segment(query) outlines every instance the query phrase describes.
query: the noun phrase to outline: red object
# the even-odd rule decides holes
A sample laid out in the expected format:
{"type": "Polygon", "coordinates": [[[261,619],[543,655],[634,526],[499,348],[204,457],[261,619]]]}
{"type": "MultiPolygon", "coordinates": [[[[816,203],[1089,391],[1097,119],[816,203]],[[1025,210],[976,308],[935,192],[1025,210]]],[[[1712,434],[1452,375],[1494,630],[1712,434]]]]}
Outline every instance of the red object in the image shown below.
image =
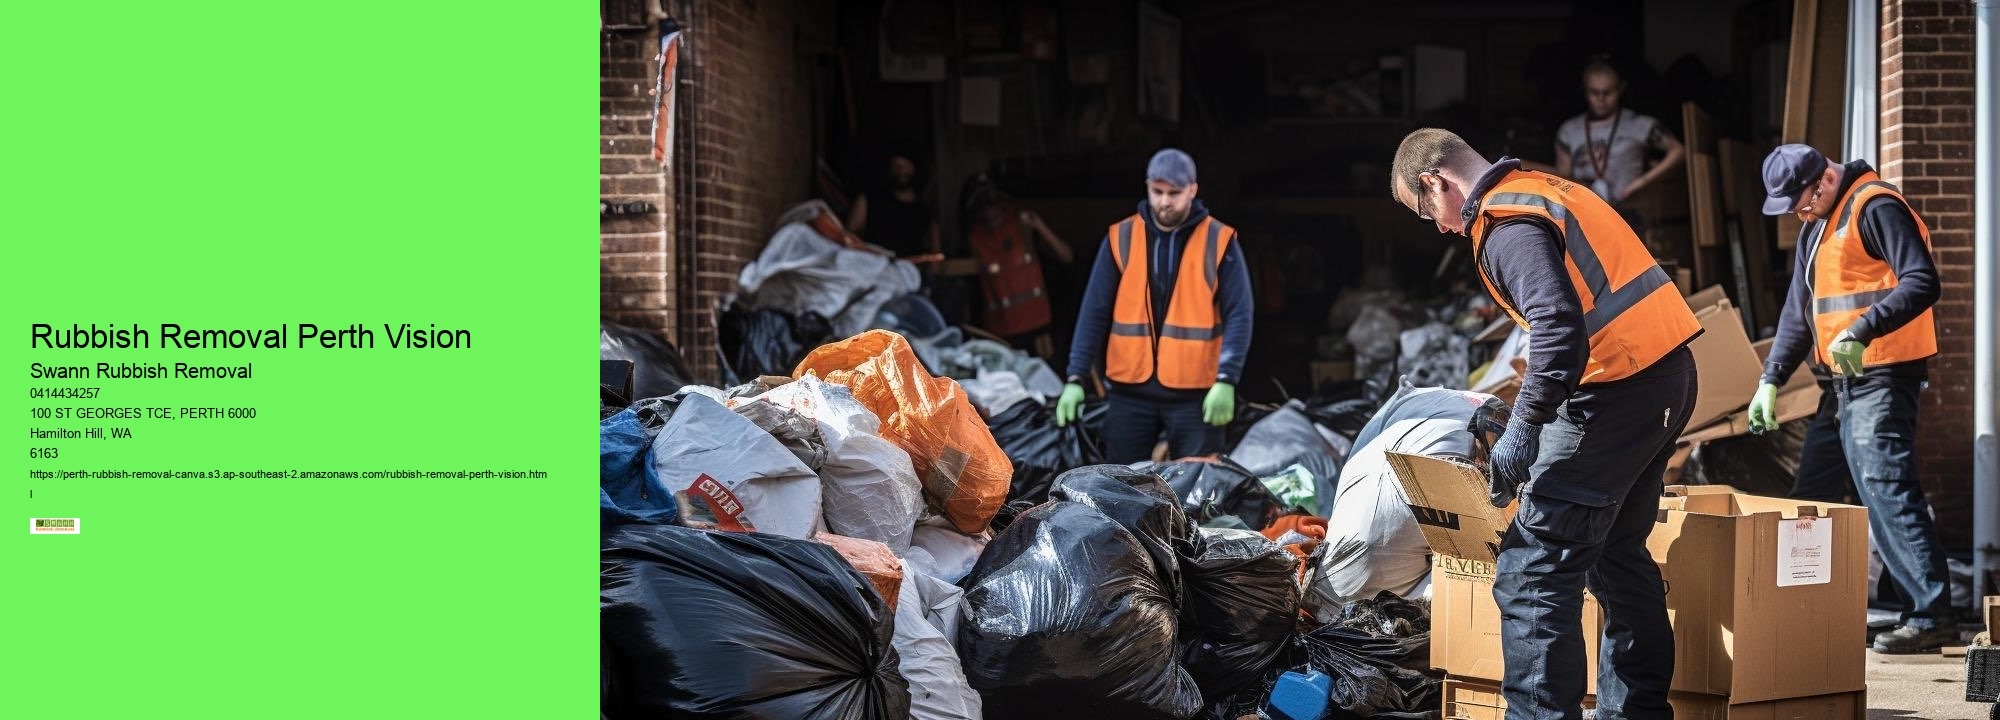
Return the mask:
{"type": "Polygon", "coordinates": [[[654,112],[652,158],[658,162],[666,163],[672,143],[672,120],[675,92],[675,80],[680,34],[677,24],[663,25],[658,60],[660,74],[653,94],[655,103],[654,112]]]}
{"type": "Polygon", "coordinates": [[[981,264],[980,275],[984,301],[981,325],[987,330],[1001,336],[1017,336],[1048,327],[1051,322],[1051,312],[1041,265],[1018,219],[1011,215],[996,228],[981,222],[972,229],[970,242],[975,255],[981,264]]]}

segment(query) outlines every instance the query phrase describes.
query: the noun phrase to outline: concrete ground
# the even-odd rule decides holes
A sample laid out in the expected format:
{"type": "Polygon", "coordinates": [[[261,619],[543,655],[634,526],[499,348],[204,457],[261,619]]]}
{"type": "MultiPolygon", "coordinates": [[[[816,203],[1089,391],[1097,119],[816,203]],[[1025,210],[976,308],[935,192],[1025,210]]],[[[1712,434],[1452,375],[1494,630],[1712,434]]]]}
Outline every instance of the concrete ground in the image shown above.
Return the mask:
{"type": "Polygon", "coordinates": [[[1886,656],[1870,652],[1867,659],[1868,720],[1985,720],[1993,705],[1965,701],[1966,665],[1963,657],[1944,658],[1938,655],[1886,656]]]}

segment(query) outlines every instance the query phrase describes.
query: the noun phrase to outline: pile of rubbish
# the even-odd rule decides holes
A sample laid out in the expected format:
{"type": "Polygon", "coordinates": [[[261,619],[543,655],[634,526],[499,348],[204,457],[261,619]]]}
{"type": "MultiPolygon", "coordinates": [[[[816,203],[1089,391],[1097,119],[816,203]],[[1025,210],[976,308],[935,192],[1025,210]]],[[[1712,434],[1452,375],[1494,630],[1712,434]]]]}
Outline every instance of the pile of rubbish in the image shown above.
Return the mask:
{"type": "MultiPolygon", "coordinates": [[[[1370,277],[1361,287],[1342,290],[1329,310],[1323,335],[1316,340],[1317,362],[1341,369],[1339,373],[1315,373],[1315,395],[1325,389],[1325,382],[1349,374],[1363,385],[1363,397],[1377,404],[1394,391],[1400,381],[1420,386],[1465,389],[1484,387],[1488,380],[1502,382],[1507,378],[1491,374],[1496,362],[1475,363],[1474,357],[1486,357],[1482,335],[1505,317],[1484,293],[1470,292],[1428,300],[1414,299],[1395,287],[1386,277],[1370,277]]],[[[1496,364],[1507,368],[1501,374],[1513,372],[1504,361],[1496,364]]]]}
{"type": "MultiPolygon", "coordinates": [[[[1051,395],[1034,391],[1017,357],[965,341],[924,351],[904,334],[876,328],[808,348],[793,366],[726,389],[689,384],[670,346],[645,345],[607,324],[603,351],[634,358],[633,376],[654,380],[622,406],[607,397],[600,433],[602,715],[606,716],[937,718],[1068,717],[1237,718],[1264,710],[1285,687],[1305,687],[1338,716],[1437,717],[1441,676],[1428,669],[1427,545],[1383,456],[1392,451],[1479,462],[1506,407],[1492,396],[1402,383],[1378,412],[1368,400],[1296,401],[1259,411],[1226,455],[1126,466],[1101,464],[1102,404],[1087,405],[1080,422],[1055,428],[1051,395]]],[[[906,328],[923,325],[922,306],[893,300],[875,310],[906,328]]]]}

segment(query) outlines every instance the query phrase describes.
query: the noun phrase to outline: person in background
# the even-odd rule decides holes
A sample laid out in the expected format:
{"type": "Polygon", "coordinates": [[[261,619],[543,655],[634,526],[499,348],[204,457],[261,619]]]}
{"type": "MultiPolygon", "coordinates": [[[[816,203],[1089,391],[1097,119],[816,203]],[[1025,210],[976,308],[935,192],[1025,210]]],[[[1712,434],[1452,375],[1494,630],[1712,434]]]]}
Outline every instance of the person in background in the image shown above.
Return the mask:
{"type": "Polygon", "coordinates": [[[896,258],[941,252],[935,209],[921,196],[916,185],[917,168],[907,156],[895,155],[888,159],[886,188],[880,191],[866,193],[857,198],[847,220],[847,229],[871,243],[890,251],[896,258]]]}
{"type": "Polygon", "coordinates": [[[1582,76],[1588,111],[1563,123],[1557,132],[1555,174],[1585,184],[1599,197],[1614,205],[1632,196],[1681,164],[1685,153],[1682,143],[1654,118],[1621,107],[1625,83],[1606,57],[1600,56],[1588,62],[1582,76]],[[1664,153],[1663,159],[1649,169],[1646,165],[1648,150],[1664,153]]]}
{"type": "Polygon", "coordinates": [[[1147,199],[1139,203],[1137,213],[1109,227],[1087,285],[1071,347],[1067,383],[1057,403],[1056,424],[1064,426],[1080,417],[1085,394],[1083,382],[1101,362],[1109,385],[1103,438],[1107,462],[1125,464],[1149,459],[1164,430],[1172,457],[1204,456],[1222,450],[1224,426],[1235,417],[1235,390],[1251,339],[1254,309],[1249,276],[1234,229],[1212,217],[1199,199],[1194,159],[1181,150],[1164,148],[1150,159],[1146,177],[1147,199]]]}
{"type": "Polygon", "coordinates": [[[1046,225],[1037,213],[1021,208],[984,173],[968,181],[969,192],[965,204],[969,247],[979,262],[982,303],[981,328],[1007,339],[1010,344],[1047,359],[1055,351],[1049,329],[1052,323],[1050,302],[1037,245],[1065,266],[1072,261],[1072,249],[1046,225]]]}
{"type": "Polygon", "coordinates": [[[1932,307],[1940,297],[1940,282],[1932,257],[1928,229],[1896,188],[1882,180],[1865,160],[1836,164],[1808,145],[1790,144],[1776,148],[1763,163],[1767,215],[1796,214],[1802,222],[1796,266],[1764,374],[1748,410],[1753,431],[1776,429],[1776,396],[1802,361],[1809,361],[1823,391],[1821,405],[1807,432],[1791,498],[1831,502],[1844,501],[1850,482],[1866,507],[1877,551],[1907,606],[1900,627],[1877,636],[1871,649],[1886,654],[1927,652],[1958,641],[1945,555],[1917,469],[1916,437],[1920,394],[1928,377],[1928,358],[1938,350],[1932,307]]]}
{"type": "Polygon", "coordinates": [[[1499,608],[1508,719],[1573,720],[1581,715],[1586,686],[1582,604],[1586,586],[1600,600],[1605,619],[1597,710],[1604,718],[1673,718],[1668,699],[1675,653],[1661,570],[1647,549],[1666,470],[1699,391],[1695,364],[1687,345],[1702,329],[1686,302],[1630,227],[1601,197],[1555,175],[1522,170],[1513,158],[1490,163],[1450,131],[1426,127],[1408,135],[1396,151],[1391,170],[1392,197],[1441,232],[1469,236],[1475,269],[1491,297],[1529,337],[1527,370],[1505,432],[1492,448],[1489,461],[1492,502],[1502,508],[1518,497],[1519,509],[1500,540],[1493,593],[1499,608]]]}

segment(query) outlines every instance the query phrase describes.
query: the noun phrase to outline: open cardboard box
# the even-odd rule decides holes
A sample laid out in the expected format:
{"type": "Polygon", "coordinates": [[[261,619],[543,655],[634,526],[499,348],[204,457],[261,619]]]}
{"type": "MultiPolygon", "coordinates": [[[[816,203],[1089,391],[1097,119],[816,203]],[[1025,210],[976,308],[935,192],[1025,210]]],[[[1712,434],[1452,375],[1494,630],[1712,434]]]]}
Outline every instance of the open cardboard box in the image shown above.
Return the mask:
{"type": "Polygon", "coordinates": [[[1735,703],[1728,697],[1678,692],[1670,693],[1669,700],[1677,720],[1864,720],[1868,716],[1865,690],[1816,696],[1741,703],[1735,703]]]}
{"type": "MultiPolygon", "coordinates": [[[[1449,674],[1497,684],[1504,676],[1499,607],[1492,594],[1500,535],[1510,523],[1517,504],[1497,509],[1489,502],[1484,475],[1479,469],[1448,460],[1391,452],[1386,458],[1405,493],[1408,504],[1433,551],[1431,637],[1432,666],[1449,674]]],[[[1582,615],[1587,663],[1587,692],[1595,693],[1602,615],[1596,600],[1586,591],[1582,615]]]]}
{"type": "MultiPolygon", "coordinates": [[[[1668,585],[1667,604],[1677,643],[1673,690],[1722,697],[1723,706],[1854,692],[1865,689],[1866,592],[1869,554],[1866,508],[1750,495],[1722,486],[1673,486],[1660,501],[1661,514],[1647,547],[1661,565],[1668,585]]],[[[1740,717],[1733,709],[1728,714],[1703,717],[1740,717]]]]}

